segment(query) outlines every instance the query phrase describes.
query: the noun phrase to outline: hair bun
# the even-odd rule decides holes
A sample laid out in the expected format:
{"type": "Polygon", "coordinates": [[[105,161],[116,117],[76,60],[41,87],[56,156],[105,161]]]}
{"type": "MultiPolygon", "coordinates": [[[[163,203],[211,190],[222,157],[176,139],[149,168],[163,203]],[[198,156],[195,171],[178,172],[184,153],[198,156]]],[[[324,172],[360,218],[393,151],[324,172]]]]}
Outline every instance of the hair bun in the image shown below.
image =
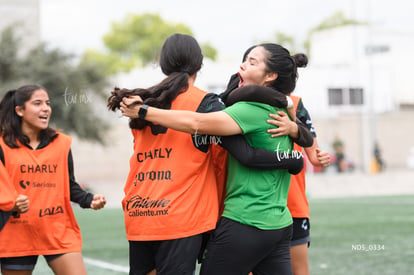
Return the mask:
{"type": "Polygon", "coordinates": [[[302,53],[298,53],[293,56],[293,58],[295,61],[297,67],[306,67],[308,63],[308,59],[306,55],[302,53]]]}

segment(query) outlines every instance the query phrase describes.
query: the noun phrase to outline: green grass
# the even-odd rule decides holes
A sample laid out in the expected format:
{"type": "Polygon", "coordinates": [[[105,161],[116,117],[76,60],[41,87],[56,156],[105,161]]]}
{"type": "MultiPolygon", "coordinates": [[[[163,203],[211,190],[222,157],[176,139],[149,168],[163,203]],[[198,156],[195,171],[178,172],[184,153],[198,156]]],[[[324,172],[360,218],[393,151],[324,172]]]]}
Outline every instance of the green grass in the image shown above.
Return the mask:
{"type": "Polygon", "coordinates": [[[330,274],[412,274],[412,261],[414,254],[414,196],[396,196],[394,197],[368,197],[337,199],[311,200],[311,246],[309,250],[309,257],[311,273],[321,275],[330,274]]]}
{"type": "MultiPolygon", "coordinates": [[[[311,274],[315,275],[368,274],[412,274],[412,260],[414,256],[414,196],[401,196],[367,197],[332,199],[311,199],[311,246],[309,250],[309,258],[311,274]]],[[[83,241],[83,254],[85,258],[90,258],[120,266],[128,267],[128,245],[125,235],[122,209],[106,209],[95,211],[75,208],[75,213],[82,231],[83,241]]],[[[127,273],[102,268],[86,263],[88,274],[95,275],[119,275],[127,273]]],[[[52,274],[42,258],[41,258],[33,274],[42,275],[52,274]]]]}
{"type": "MultiPolygon", "coordinates": [[[[83,243],[83,254],[84,258],[89,258],[105,262],[119,266],[128,267],[129,263],[128,254],[128,245],[124,228],[124,224],[123,213],[121,209],[105,208],[98,211],[94,211],[90,209],[82,209],[75,207],[74,211],[82,233],[83,243]]],[[[88,274],[93,275],[121,275],[126,273],[98,267],[85,262],[88,274]]],[[[37,265],[33,274],[38,275],[48,275],[53,273],[47,265],[43,257],[40,257],[37,265]]]]}

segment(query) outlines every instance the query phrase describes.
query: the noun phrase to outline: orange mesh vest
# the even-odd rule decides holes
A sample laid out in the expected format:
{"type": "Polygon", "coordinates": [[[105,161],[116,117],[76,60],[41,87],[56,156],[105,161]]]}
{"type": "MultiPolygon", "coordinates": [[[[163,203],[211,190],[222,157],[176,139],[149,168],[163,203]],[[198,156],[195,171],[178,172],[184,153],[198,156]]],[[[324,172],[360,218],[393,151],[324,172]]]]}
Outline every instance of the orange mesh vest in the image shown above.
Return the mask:
{"type": "MultiPolygon", "coordinates": [[[[293,218],[309,218],[309,206],[306,194],[305,171],[305,169],[302,169],[301,172],[296,175],[292,175],[291,178],[288,196],[287,205],[290,212],[293,218]]],[[[301,98],[297,96],[290,96],[294,104],[295,109],[296,109],[301,98]]],[[[303,152],[303,148],[295,143],[294,144],[294,150],[299,152],[303,152]]]]}
{"type": "MultiPolygon", "coordinates": [[[[128,240],[139,241],[176,239],[191,236],[214,229],[218,218],[218,197],[211,147],[206,154],[194,147],[192,135],[168,129],[166,133],[156,135],[152,134],[150,126],[142,130],[132,130],[134,141],[134,152],[130,160],[130,170],[126,184],[124,188],[125,196],[122,203],[125,216],[126,235],[128,240]]],[[[190,85],[187,91],[181,94],[173,101],[171,109],[196,111],[206,93],[190,85]]],[[[199,145],[209,143],[211,138],[203,138],[199,136],[195,139],[199,145]]]]}
{"type": "Polygon", "coordinates": [[[0,210],[3,211],[9,211],[13,209],[17,195],[17,194],[14,187],[11,183],[11,181],[6,169],[1,161],[0,162],[0,210]]]}
{"type": "Polygon", "coordinates": [[[9,148],[1,138],[0,143],[5,155],[5,166],[17,192],[28,196],[30,201],[29,211],[17,217],[11,217],[0,234],[0,257],[56,254],[81,251],[81,238],[80,231],[71,207],[70,198],[68,163],[68,156],[71,144],[71,138],[60,133],[52,142],[42,149],[32,150],[19,143],[20,148],[9,148]]]}

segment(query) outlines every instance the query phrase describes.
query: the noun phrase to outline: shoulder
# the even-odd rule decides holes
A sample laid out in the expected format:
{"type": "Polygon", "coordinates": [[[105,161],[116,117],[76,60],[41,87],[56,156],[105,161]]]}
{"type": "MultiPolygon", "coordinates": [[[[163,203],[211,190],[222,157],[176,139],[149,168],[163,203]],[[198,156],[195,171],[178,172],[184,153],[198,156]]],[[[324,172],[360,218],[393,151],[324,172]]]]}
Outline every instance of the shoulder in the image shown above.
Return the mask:
{"type": "Polygon", "coordinates": [[[293,102],[295,107],[298,108],[299,105],[303,105],[302,100],[302,98],[298,96],[294,95],[290,95],[289,97],[291,98],[293,102]]]}
{"type": "Polygon", "coordinates": [[[70,145],[72,142],[72,137],[66,134],[60,132],[56,132],[56,135],[52,138],[51,142],[54,141],[55,141],[66,144],[70,146],[70,145]]]}
{"type": "Polygon", "coordinates": [[[223,110],[225,106],[219,95],[212,93],[207,93],[202,100],[197,111],[197,112],[201,112],[204,113],[218,111],[223,110]]]}
{"type": "Polygon", "coordinates": [[[225,108],[223,111],[227,113],[229,115],[234,118],[237,117],[243,118],[247,120],[254,120],[258,118],[263,118],[266,113],[266,118],[268,113],[274,113],[277,111],[282,110],[282,109],[268,105],[263,103],[253,102],[242,101],[234,104],[225,108]]]}
{"type": "MultiPolygon", "coordinates": [[[[260,110],[260,109],[268,111],[281,110],[282,108],[275,107],[265,103],[248,101],[239,101],[241,102],[236,102],[236,103],[230,106],[226,107],[225,111],[226,110],[239,109],[243,109],[250,110],[248,109],[260,110]]],[[[255,114],[250,114],[253,115],[255,114]]]]}
{"type": "Polygon", "coordinates": [[[309,130],[313,136],[314,137],[316,137],[316,132],[314,127],[312,121],[311,117],[308,111],[305,107],[303,103],[302,99],[301,99],[298,104],[296,111],[297,117],[309,130]]]}

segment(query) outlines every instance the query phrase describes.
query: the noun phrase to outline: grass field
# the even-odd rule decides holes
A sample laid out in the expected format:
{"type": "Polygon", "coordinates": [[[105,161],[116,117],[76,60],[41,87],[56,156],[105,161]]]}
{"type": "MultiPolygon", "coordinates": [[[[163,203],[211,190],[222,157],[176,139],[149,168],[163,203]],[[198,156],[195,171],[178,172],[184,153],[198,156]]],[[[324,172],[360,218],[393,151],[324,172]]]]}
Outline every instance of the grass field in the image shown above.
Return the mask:
{"type": "MultiPolygon", "coordinates": [[[[315,275],[368,274],[412,274],[414,251],[414,196],[359,197],[334,199],[311,199],[311,246],[309,250],[309,255],[311,274],[315,275]]],[[[128,246],[125,236],[123,225],[122,209],[105,209],[98,211],[76,209],[75,213],[81,228],[84,242],[83,254],[86,260],[88,274],[95,275],[116,275],[127,274],[128,266],[128,246]]],[[[40,259],[34,273],[38,275],[47,275],[52,273],[48,268],[43,259],[40,259]]]]}

